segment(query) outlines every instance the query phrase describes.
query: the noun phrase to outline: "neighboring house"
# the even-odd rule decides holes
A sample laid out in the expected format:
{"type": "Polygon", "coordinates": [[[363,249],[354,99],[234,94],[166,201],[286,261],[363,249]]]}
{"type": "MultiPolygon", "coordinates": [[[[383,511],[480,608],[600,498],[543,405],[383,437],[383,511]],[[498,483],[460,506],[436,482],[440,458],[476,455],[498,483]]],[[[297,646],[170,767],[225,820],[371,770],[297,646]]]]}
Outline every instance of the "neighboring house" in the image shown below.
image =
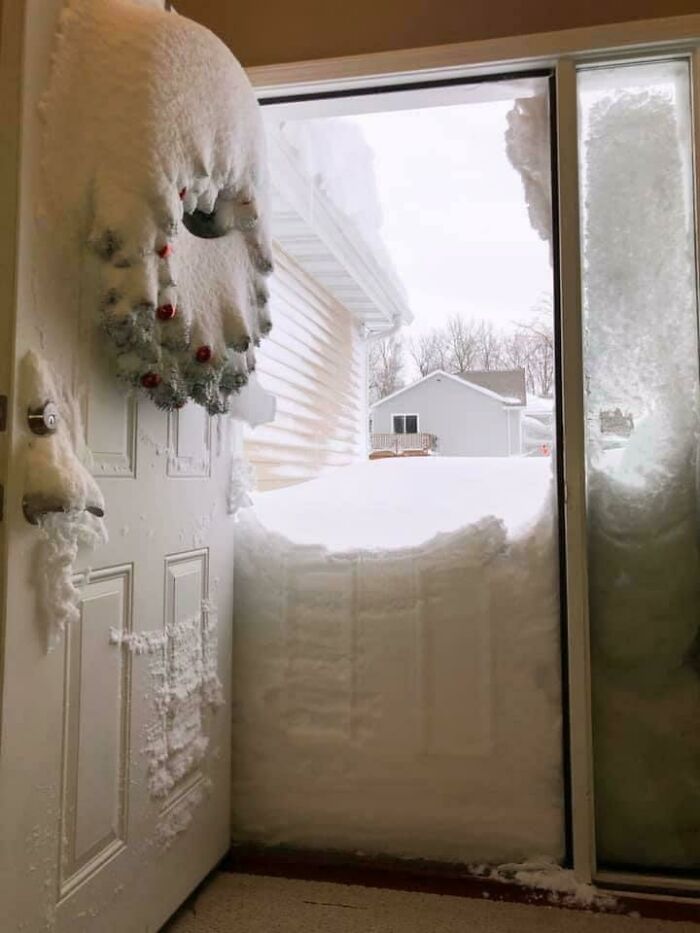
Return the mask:
{"type": "Polygon", "coordinates": [[[494,457],[519,455],[523,452],[522,419],[526,401],[524,371],[467,372],[455,375],[438,370],[377,402],[371,408],[371,442],[374,451],[432,450],[443,456],[494,457]]]}
{"type": "Polygon", "coordinates": [[[257,352],[257,369],[261,386],[276,395],[277,411],[273,421],[245,432],[244,454],[254,469],[257,490],[265,491],[309,480],[330,468],[344,466],[367,458],[367,341],[371,336],[387,334],[412,318],[391,266],[376,246],[369,247],[366,236],[334,202],[321,177],[306,170],[298,151],[274,125],[268,131],[272,188],[272,222],[275,268],[270,287],[273,330],[257,352]]]}

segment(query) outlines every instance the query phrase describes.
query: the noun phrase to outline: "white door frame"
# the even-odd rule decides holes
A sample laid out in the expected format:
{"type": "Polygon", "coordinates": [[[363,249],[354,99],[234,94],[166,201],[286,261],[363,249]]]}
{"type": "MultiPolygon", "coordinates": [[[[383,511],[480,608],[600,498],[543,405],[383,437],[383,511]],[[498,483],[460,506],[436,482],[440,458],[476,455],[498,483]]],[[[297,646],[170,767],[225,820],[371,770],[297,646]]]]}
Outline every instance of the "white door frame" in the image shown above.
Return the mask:
{"type": "MultiPolygon", "coordinates": [[[[6,2],[0,6],[0,145],[0,202],[4,205],[5,223],[0,226],[0,396],[10,400],[14,368],[14,331],[17,294],[17,270],[20,200],[20,152],[22,101],[20,76],[21,72],[24,29],[24,3],[6,2]]],[[[9,401],[3,401],[0,406],[8,408],[0,416],[7,418],[7,424],[0,424],[0,726],[3,721],[2,713],[5,658],[5,631],[7,523],[3,519],[11,445],[9,431],[9,401]]],[[[2,739],[0,733],[0,754],[2,754],[2,739]]]]}
{"type": "MultiPolygon", "coordinates": [[[[562,364],[562,434],[565,438],[563,468],[564,547],[566,555],[569,766],[573,868],[579,880],[621,889],[642,888],[679,895],[700,891],[700,882],[662,876],[598,871],[596,863],[591,712],[591,689],[585,485],[584,378],[581,315],[581,286],[576,73],[579,67],[602,59],[614,61],[670,55],[687,58],[691,64],[696,180],[700,172],[700,15],[683,16],[431,47],[255,67],[246,70],[261,100],[280,102],[303,95],[350,96],[357,91],[446,80],[495,76],[545,68],[553,71],[556,128],[555,171],[558,199],[559,280],[562,364]]],[[[700,197],[696,183],[696,235],[699,235],[700,197]]]]}

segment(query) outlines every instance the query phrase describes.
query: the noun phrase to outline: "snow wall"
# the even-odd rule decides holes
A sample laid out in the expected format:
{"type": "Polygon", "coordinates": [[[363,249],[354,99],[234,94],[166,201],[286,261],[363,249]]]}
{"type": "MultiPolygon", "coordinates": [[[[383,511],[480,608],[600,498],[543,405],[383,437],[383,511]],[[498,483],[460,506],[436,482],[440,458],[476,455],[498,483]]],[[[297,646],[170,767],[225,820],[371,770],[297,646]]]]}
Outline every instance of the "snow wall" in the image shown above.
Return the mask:
{"type": "Polygon", "coordinates": [[[510,537],[503,520],[489,516],[409,549],[330,551],[319,546],[302,546],[262,525],[253,509],[243,511],[238,529],[234,642],[233,822],[234,840],[471,863],[519,861],[536,852],[559,860],[564,852],[557,539],[551,490],[541,519],[521,537],[510,537]]]}
{"type": "Polygon", "coordinates": [[[684,63],[656,63],[635,69],[611,69],[582,76],[582,110],[587,129],[582,148],[586,198],[584,213],[585,342],[589,444],[588,485],[590,601],[592,640],[595,790],[598,855],[602,864],[657,869],[700,868],[700,552],[698,546],[698,350],[687,100],[688,74],[684,63]],[[629,439],[614,447],[601,429],[601,413],[619,408],[631,415],[635,424],[629,439]]]}

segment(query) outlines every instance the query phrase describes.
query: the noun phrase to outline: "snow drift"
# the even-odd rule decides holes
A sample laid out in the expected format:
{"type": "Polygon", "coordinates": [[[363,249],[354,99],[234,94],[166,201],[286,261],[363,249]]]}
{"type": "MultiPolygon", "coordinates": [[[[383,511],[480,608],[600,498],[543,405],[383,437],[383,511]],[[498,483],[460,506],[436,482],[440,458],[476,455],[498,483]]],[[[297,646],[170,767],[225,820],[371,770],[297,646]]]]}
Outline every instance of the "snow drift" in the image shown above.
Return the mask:
{"type": "Polygon", "coordinates": [[[359,464],[298,487],[257,497],[256,506],[241,513],[238,535],[234,645],[234,829],[235,839],[468,862],[521,860],[536,851],[557,860],[563,853],[559,612],[555,512],[548,460],[471,460],[429,458],[359,464]]]}

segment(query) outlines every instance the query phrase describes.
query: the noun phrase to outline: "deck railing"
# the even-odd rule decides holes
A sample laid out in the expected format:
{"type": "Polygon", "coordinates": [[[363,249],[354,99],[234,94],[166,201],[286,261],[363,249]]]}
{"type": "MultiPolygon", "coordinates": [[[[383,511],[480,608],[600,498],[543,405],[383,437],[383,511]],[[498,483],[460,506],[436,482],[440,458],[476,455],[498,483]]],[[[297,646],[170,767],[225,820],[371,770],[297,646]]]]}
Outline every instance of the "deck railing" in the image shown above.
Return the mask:
{"type": "Polygon", "coordinates": [[[437,446],[437,438],[435,434],[425,433],[400,434],[395,433],[372,433],[370,437],[371,451],[383,451],[392,452],[397,455],[407,452],[421,451],[426,453],[435,450],[437,446]]]}

